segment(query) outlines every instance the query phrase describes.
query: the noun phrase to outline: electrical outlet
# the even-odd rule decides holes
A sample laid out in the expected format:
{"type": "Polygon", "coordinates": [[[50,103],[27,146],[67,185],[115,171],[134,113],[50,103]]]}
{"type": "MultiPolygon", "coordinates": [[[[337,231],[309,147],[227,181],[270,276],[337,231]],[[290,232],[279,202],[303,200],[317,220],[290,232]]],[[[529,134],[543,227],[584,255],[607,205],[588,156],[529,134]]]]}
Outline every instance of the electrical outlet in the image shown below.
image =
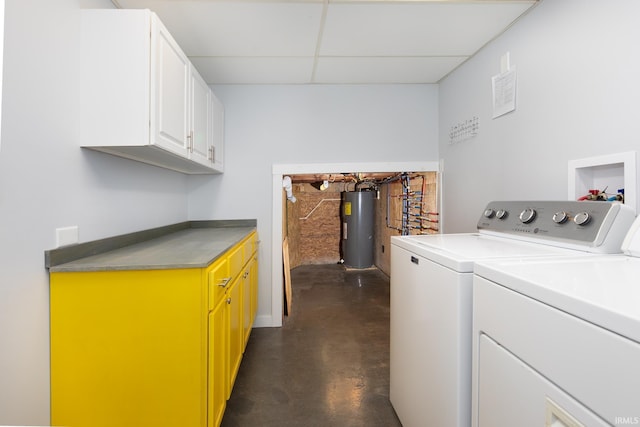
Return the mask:
{"type": "Polygon", "coordinates": [[[68,227],[56,228],[56,247],[65,246],[78,243],[79,239],[78,226],[70,226],[68,227]]]}

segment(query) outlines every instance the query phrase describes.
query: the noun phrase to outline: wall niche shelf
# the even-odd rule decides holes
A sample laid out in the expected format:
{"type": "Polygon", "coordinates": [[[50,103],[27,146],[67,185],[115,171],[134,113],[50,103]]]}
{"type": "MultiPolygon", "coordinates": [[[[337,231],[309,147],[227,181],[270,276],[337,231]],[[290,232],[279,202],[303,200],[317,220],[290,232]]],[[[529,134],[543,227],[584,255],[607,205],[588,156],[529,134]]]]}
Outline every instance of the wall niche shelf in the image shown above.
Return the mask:
{"type": "Polygon", "coordinates": [[[615,196],[619,189],[624,189],[624,203],[633,209],[637,215],[638,209],[636,159],[637,155],[635,151],[626,152],[574,160],[570,160],[568,164],[568,200],[576,200],[589,193],[589,190],[596,189],[615,196]]]}

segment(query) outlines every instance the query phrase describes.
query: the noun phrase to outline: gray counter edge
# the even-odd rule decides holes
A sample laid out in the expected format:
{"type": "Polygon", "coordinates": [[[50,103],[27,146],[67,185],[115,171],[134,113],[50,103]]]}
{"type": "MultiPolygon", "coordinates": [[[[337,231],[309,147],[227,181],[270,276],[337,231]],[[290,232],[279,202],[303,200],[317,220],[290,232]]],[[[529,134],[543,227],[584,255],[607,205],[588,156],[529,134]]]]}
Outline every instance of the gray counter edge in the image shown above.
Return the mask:
{"type": "Polygon", "coordinates": [[[86,257],[99,254],[131,245],[163,236],[175,232],[191,228],[214,228],[237,227],[257,227],[257,219],[240,219],[238,220],[202,220],[188,221],[136,232],[120,235],[103,239],[67,246],[45,251],[45,268],[50,268],[86,257]]]}

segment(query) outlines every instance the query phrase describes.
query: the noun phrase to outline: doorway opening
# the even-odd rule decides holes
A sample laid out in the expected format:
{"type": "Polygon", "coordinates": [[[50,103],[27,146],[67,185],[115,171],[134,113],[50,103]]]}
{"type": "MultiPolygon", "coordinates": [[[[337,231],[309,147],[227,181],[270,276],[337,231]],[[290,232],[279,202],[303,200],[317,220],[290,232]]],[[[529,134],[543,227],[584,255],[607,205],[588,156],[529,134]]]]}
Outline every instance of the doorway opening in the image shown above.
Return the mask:
{"type": "Polygon", "coordinates": [[[324,170],[321,165],[274,166],[273,266],[272,275],[273,282],[272,303],[274,321],[278,313],[284,313],[285,295],[284,289],[282,244],[287,237],[289,267],[294,268],[301,265],[320,264],[337,264],[342,260],[341,247],[342,232],[341,207],[342,192],[369,191],[375,192],[374,225],[374,267],[389,275],[390,271],[390,237],[395,235],[437,233],[440,227],[440,179],[437,162],[418,163],[405,163],[376,165],[325,165],[324,170]],[[287,193],[282,187],[282,180],[285,176],[291,179],[291,194],[295,199],[295,203],[287,199],[287,193]]]}

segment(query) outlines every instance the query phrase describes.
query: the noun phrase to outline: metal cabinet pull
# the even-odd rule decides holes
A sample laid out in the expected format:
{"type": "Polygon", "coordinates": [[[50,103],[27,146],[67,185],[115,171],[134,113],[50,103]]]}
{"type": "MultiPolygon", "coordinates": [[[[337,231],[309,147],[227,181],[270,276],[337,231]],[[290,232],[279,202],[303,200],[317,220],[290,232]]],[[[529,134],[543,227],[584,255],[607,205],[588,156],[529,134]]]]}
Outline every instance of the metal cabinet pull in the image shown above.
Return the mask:
{"type": "Polygon", "coordinates": [[[229,277],[222,279],[218,284],[218,286],[222,287],[222,288],[226,287],[231,280],[231,277],[229,277]]]}

